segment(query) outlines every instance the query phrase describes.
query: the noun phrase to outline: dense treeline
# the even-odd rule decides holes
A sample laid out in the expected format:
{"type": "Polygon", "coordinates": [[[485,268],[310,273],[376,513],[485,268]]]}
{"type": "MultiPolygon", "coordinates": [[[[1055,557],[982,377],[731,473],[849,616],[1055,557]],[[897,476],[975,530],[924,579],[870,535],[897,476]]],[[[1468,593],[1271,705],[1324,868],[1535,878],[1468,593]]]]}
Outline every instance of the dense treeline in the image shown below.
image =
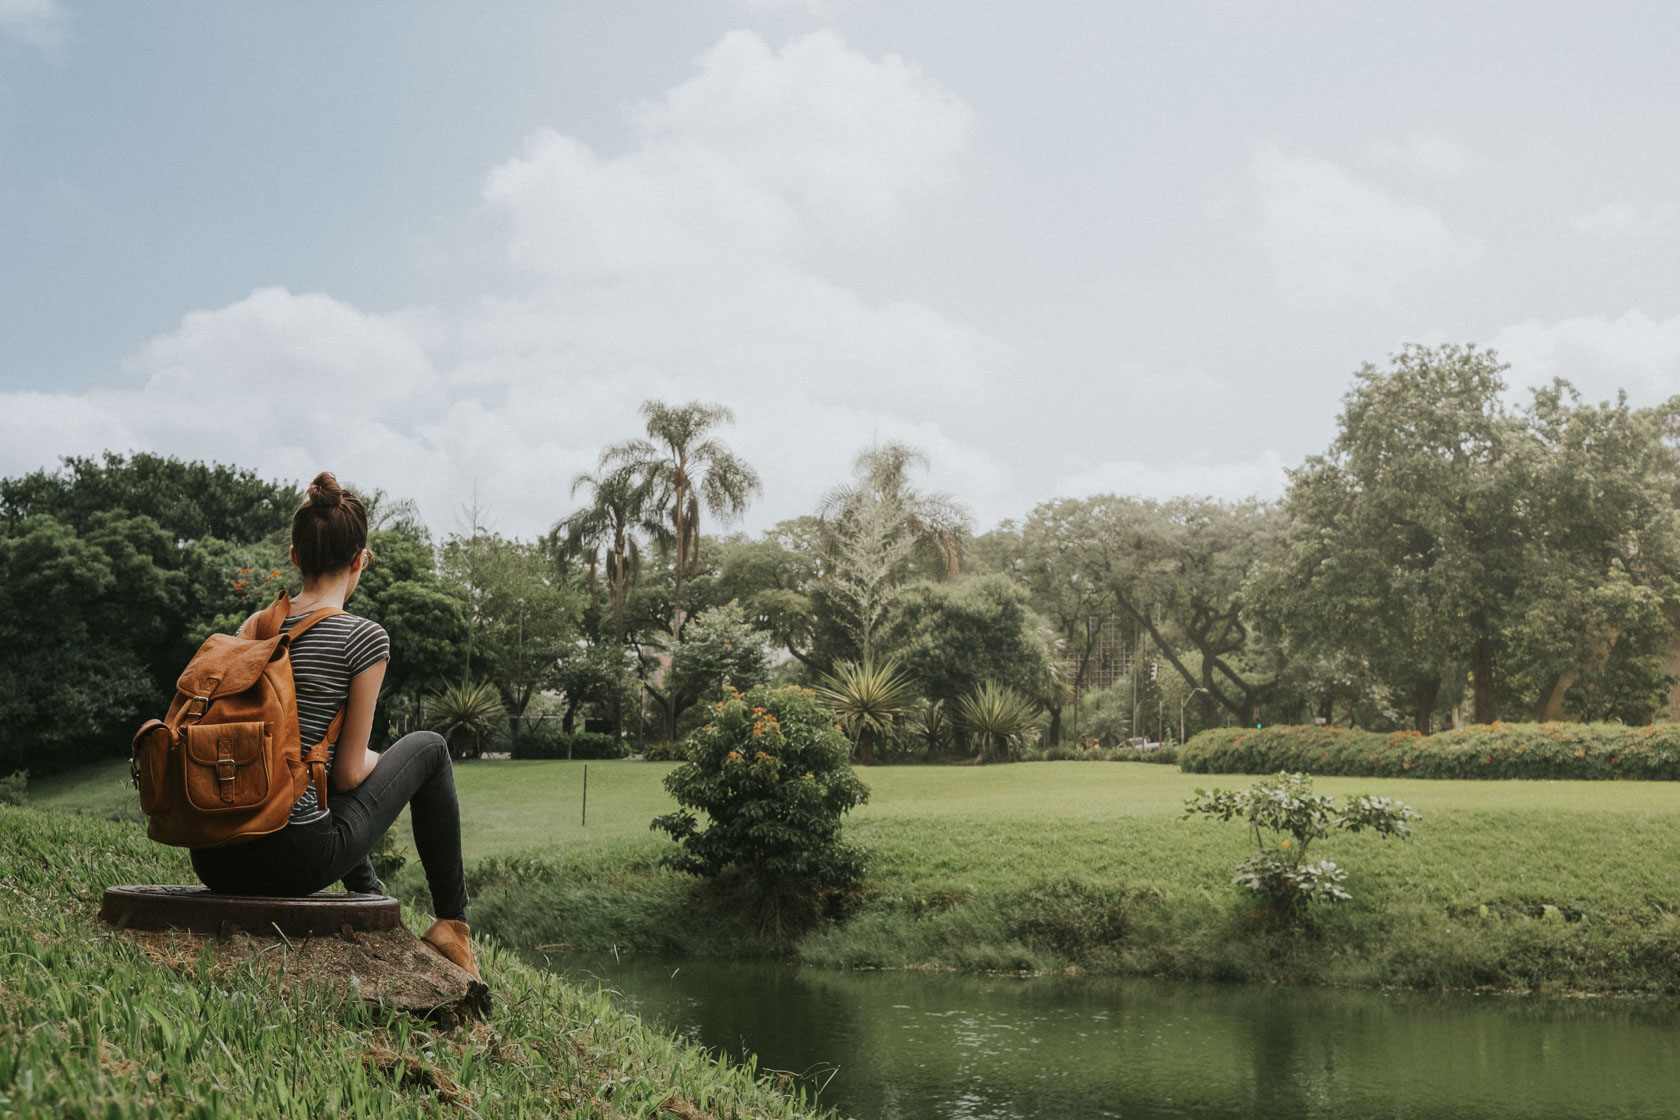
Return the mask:
{"type": "MultiPolygon", "coordinates": [[[[997,759],[1070,741],[1179,740],[1210,726],[1314,722],[1382,730],[1559,717],[1648,724],[1673,688],[1680,599],[1678,400],[1652,409],[1583,401],[1561,381],[1510,405],[1503,367],[1486,349],[1407,347],[1387,367],[1358,370],[1332,445],[1297,468],[1278,503],[1100,496],[1049,501],[981,536],[960,501],[917,485],[926,457],[900,443],[871,446],[812,512],[753,537],[712,531],[747,508],[759,479],[719,435],[733,416],[719,405],[647,403],[643,435],[612,444],[571,489],[575,506],[539,541],[508,540],[482,524],[436,541],[407,503],[372,494],[374,561],[354,605],[390,629],[396,650],[378,729],[440,728],[463,750],[497,747],[554,758],[607,732],[652,744],[676,739],[701,722],[717,689],[787,681],[816,687],[868,761],[880,755],[997,759]]],[[[0,484],[0,768],[47,772],[123,750],[128,728],[166,696],[172,675],[204,634],[233,625],[290,579],[285,533],[297,490],[238,468],[109,453],[0,484]]]]}

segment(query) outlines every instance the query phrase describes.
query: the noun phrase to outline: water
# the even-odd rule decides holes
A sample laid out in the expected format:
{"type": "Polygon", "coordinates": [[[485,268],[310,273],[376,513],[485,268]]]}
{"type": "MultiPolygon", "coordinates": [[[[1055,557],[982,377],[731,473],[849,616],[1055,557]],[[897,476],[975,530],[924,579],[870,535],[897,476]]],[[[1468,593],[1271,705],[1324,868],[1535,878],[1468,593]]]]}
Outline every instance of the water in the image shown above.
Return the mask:
{"type": "Polygon", "coordinates": [[[560,954],[532,957],[576,981],[616,990],[621,1007],[730,1056],[756,1051],[762,1068],[800,1073],[822,1088],[821,1103],[857,1120],[1066,1120],[1187,1118],[1449,1120],[1667,1120],[1680,1114],[1680,1010],[1669,1004],[1215,986],[1102,978],[1013,978],[914,973],[801,970],[763,962],[667,961],[644,957],[560,954]]]}

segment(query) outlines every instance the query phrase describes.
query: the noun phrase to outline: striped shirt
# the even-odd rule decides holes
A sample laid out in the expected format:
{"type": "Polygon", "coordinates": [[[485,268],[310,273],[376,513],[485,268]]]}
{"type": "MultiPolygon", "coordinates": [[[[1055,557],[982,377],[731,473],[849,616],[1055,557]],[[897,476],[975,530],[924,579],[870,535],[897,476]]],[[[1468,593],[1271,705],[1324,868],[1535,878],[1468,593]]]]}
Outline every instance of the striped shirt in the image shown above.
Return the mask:
{"type": "MultiPolygon", "coordinates": [[[[324,739],[335,715],[346,702],[352,678],[390,657],[389,638],[381,626],[368,619],[348,613],[328,617],[308,628],[290,647],[290,657],[296,690],[301,745],[305,750],[324,739]]],[[[327,816],[327,810],[320,806],[312,784],[292,807],[290,824],[308,823],[327,816]]],[[[310,611],[286,618],[280,629],[285,634],[310,611]]],[[[333,752],[329,750],[329,771],[333,752]]]]}

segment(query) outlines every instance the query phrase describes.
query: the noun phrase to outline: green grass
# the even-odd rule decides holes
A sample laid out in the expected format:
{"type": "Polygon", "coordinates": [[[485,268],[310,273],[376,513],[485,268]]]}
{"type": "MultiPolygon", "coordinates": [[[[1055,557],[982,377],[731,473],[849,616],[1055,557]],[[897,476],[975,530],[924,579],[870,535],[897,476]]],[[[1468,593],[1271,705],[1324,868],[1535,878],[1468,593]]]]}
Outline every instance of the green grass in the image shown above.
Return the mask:
{"type": "Polygon", "coordinates": [[[516,1117],[799,1117],[814,1113],[758,1078],[752,1067],[722,1062],[619,1013],[602,995],[570,986],[489,944],[481,958],[496,1003],[486,1023],[445,1035],[405,1016],[370,1012],[340,990],[282,990],[253,963],[218,972],[205,957],[181,971],[156,963],[130,941],[102,929],[93,918],[102,888],[116,882],[189,880],[183,853],[151,844],[130,824],[0,805],[0,1117],[283,1117],[429,1115],[516,1117]]]}
{"type": "MultiPolygon", "coordinates": [[[[983,767],[882,767],[861,772],[873,796],[847,818],[847,837],[870,851],[871,876],[848,919],[806,938],[790,952],[809,963],[836,966],[1061,969],[1197,978],[1341,984],[1680,992],[1680,806],[1680,785],[1660,782],[1438,781],[1320,778],[1314,787],[1335,796],[1369,792],[1399,797],[1424,814],[1409,842],[1333,834],[1313,851],[1347,869],[1354,902],[1325,910],[1303,929],[1271,928],[1228,880],[1250,843],[1240,826],[1180,816],[1196,787],[1247,785],[1249,777],[1188,775],[1164,766],[1059,762],[983,767]]],[[[457,768],[476,927],[493,930],[512,943],[631,948],[679,954],[755,955],[791,951],[754,937],[727,908],[713,908],[689,880],[657,866],[668,841],[648,831],[648,821],[671,806],[660,782],[672,764],[590,762],[589,824],[580,821],[582,762],[480,762],[457,768]]],[[[62,808],[110,808],[104,776],[87,775],[85,802],[67,784],[46,787],[40,798],[62,808]]],[[[412,867],[398,881],[411,896],[422,888],[412,867]]]]}

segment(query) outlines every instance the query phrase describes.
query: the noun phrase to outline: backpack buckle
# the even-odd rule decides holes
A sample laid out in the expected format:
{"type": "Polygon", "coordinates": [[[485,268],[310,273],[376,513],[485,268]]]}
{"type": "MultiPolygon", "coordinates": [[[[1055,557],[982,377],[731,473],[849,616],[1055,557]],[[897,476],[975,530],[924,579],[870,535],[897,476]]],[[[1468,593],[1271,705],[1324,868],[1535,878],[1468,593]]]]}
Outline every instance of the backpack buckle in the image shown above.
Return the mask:
{"type": "Polygon", "coordinates": [[[191,698],[184,714],[185,718],[194,719],[200,718],[206,714],[210,700],[208,696],[196,695],[191,698]]]}

